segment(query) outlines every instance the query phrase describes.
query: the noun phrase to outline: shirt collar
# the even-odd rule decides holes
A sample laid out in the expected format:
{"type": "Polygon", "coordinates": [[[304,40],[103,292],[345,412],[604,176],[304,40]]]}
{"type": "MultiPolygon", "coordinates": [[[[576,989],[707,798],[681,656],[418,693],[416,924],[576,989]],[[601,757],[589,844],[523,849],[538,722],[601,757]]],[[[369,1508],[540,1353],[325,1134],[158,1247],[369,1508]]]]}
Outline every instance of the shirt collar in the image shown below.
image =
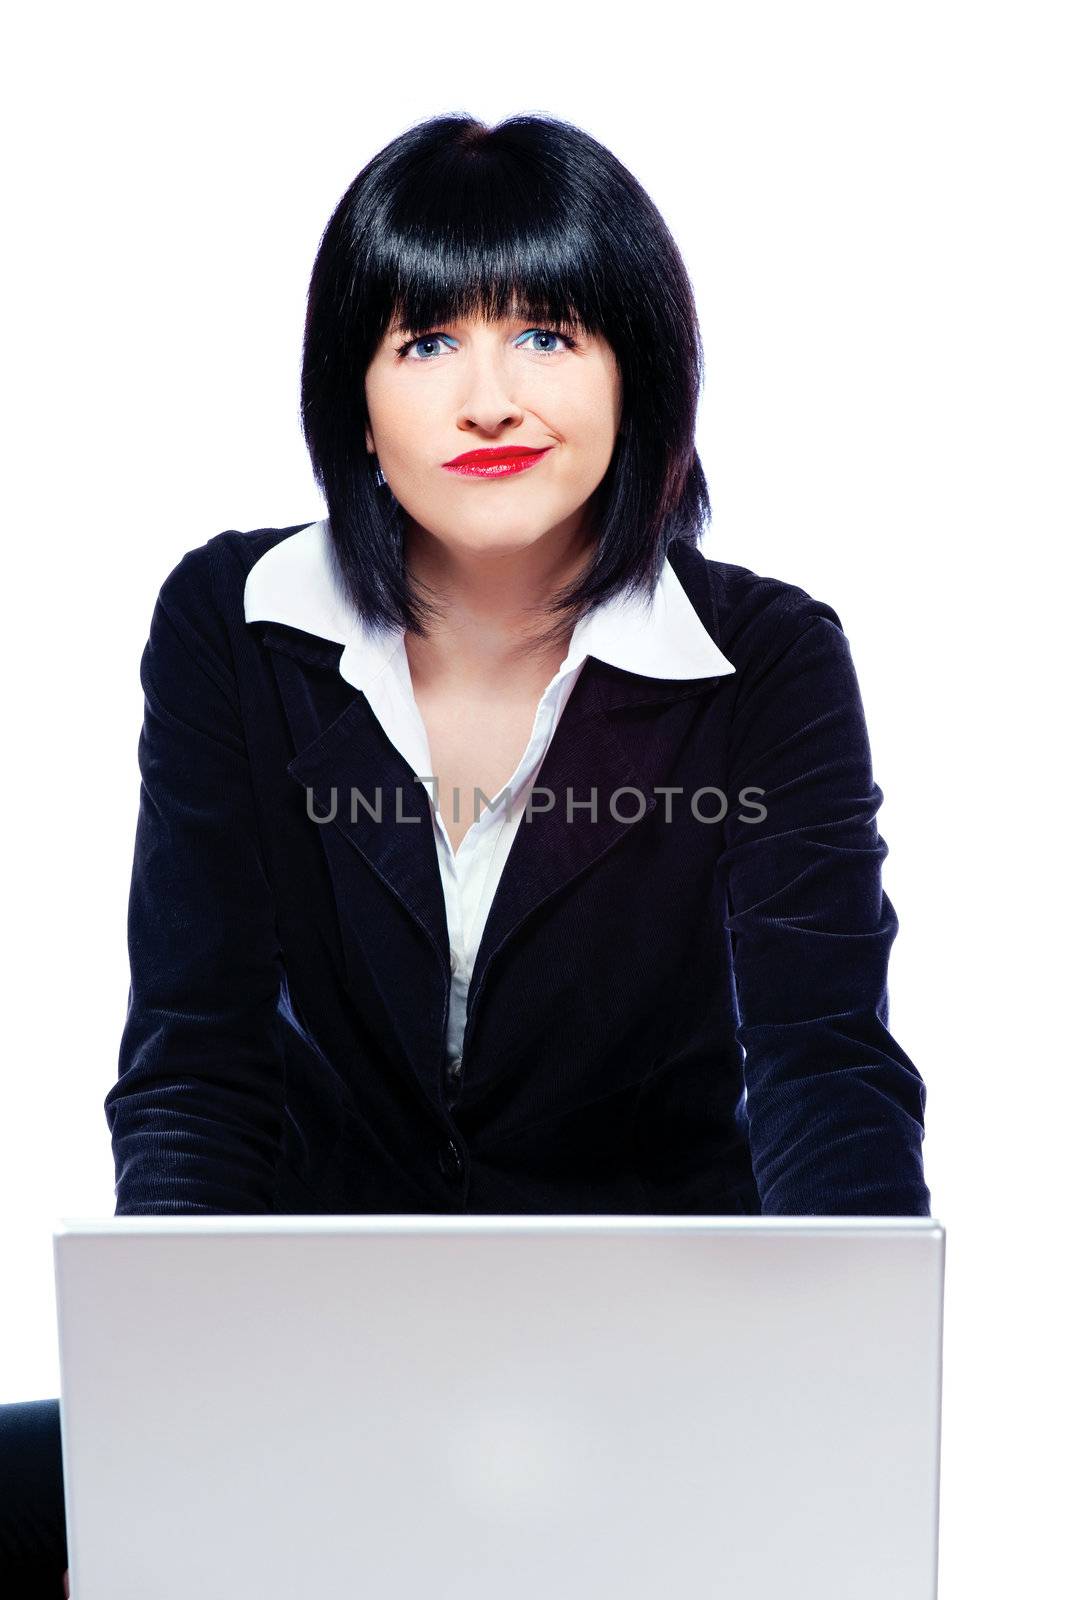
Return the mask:
{"type": "MultiPolygon", "coordinates": [[[[243,590],[246,622],[267,620],[345,645],[338,667],[342,677],[362,691],[383,673],[404,639],[403,628],[371,629],[346,597],[337,569],[327,521],[322,519],[277,542],[252,565],[243,590]]],[[[665,561],[650,602],[642,598],[616,594],[577,622],[560,674],[575,672],[589,656],[627,671],[660,679],[685,679],[724,675],[736,670],[713,641],[669,562],[665,561]]]]}

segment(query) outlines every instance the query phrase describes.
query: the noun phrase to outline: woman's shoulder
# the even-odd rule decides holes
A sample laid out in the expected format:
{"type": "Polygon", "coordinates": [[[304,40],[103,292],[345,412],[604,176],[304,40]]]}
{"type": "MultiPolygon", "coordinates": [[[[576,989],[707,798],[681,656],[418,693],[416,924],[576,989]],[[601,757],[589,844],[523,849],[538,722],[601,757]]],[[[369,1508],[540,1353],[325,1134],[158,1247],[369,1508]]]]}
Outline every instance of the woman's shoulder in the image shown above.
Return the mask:
{"type": "Polygon", "coordinates": [[[173,684],[183,685],[192,663],[232,699],[234,674],[248,658],[247,631],[245,624],[245,587],[251,567],[270,549],[309,524],[248,530],[227,529],[188,549],[163,577],[154,606],[142,666],[142,680],[147,674],[157,689],[169,693],[173,684]]]}
{"type": "Polygon", "coordinates": [[[844,633],[836,608],[797,583],[762,573],[743,565],[703,555],[711,601],[711,617],[720,649],[739,666],[741,660],[762,659],[788,648],[806,629],[817,625],[844,633]]]}
{"type": "Polygon", "coordinates": [[[270,527],[247,530],[227,529],[188,549],[165,575],[159,589],[155,611],[164,613],[180,629],[201,636],[232,631],[244,623],[246,586],[250,569],[272,548],[307,527],[307,522],[284,527],[270,527]]]}
{"type": "Polygon", "coordinates": [[[227,529],[188,549],[166,575],[161,586],[161,593],[194,601],[198,598],[208,602],[224,603],[228,592],[241,595],[249,572],[259,559],[277,544],[310,526],[309,521],[284,527],[269,527],[250,530],[227,529]]]}

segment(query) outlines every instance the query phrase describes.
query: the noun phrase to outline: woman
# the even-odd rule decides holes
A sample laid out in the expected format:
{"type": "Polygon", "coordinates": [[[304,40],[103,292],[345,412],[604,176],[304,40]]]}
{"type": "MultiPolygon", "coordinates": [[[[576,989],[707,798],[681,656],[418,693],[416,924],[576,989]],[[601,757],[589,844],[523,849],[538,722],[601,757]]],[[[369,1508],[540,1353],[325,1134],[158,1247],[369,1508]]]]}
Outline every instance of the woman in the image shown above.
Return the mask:
{"type": "MultiPolygon", "coordinates": [[[[797,587],[703,555],[697,543],[710,506],[693,440],[702,361],[692,290],[675,245],[649,197],[611,154],[581,130],[552,118],[517,116],[492,129],[455,115],[410,129],[375,157],[345,193],[322,238],[310,285],[303,366],[303,428],[329,517],[295,528],[222,533],[188,552],[162,585],[143,659],[142,793],[129,908],[131,985],[117,1081],[105,1100],[116,1166],[116,1214],[405,1211],[930,1214],[922,1161],[925,1084],[888,1029],[887,961],[898,923],[881,886],[880,802],[849,645],[835,610],[797,587]]],[[[37,1446],[40,1460],[58,1459],[57,1413],[37,1446]]]]}

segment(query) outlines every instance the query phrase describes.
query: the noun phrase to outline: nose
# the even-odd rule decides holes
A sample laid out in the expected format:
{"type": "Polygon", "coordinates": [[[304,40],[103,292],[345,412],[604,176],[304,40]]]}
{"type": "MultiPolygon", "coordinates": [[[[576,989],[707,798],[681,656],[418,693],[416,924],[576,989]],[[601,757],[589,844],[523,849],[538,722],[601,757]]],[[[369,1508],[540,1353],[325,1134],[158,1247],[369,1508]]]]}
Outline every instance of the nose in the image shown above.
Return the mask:
{"type": "Polygon", "coordinates": [[[486,331],[481,338],[475,333],[468,338],[468,347],[462,366],[462,386],[457,422],[462,431],[492,433],[519,425],[524,414],[521,404],[513,390],[517,376],[508,360],[508,349],[500,344],[498,333],[486,331]]]}

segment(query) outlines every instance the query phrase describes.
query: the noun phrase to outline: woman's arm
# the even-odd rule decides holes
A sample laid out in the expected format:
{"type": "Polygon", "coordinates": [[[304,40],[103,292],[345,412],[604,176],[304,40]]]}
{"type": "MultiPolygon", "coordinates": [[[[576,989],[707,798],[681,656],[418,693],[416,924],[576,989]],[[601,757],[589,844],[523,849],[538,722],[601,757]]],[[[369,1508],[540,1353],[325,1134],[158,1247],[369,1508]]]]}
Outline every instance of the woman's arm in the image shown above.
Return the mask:
{"type": "Polygon", "coordinates": [[[767,663],[740,692],[733,728],[723,871],[746,1086],[754,1174],[765,1214],[929,1215],[930,1196],[922,1172],[925,1088],[917,1068],[888,1031],[887,966],[898,922],[881,884],[881,864],[888,851],[875,822],[883,793],[874,781],[865,718],[848,641],[833,609],[808,597],[780,626],[767,663]],[[756,803],[767,808],[764,821],[744,823],[756,803]],[[765,792],[741,798],[748,784],[765,792]]]}
{"type": "Polygon", "coordinates": [[[224,620],[213,598],[214,548],[209,544],[188,553],[162,585],[140,666],[146,711],[138,749],[141,783],[128,916],[130,983],[127,1017],[119,1049],[119,1077],[104,1101],[116,1170],[116,1214],[270,1212],[279,1146],[285,1072],[276,1007],[282,975],[271,890],[264,871],[234,670],[224,620]]]}

